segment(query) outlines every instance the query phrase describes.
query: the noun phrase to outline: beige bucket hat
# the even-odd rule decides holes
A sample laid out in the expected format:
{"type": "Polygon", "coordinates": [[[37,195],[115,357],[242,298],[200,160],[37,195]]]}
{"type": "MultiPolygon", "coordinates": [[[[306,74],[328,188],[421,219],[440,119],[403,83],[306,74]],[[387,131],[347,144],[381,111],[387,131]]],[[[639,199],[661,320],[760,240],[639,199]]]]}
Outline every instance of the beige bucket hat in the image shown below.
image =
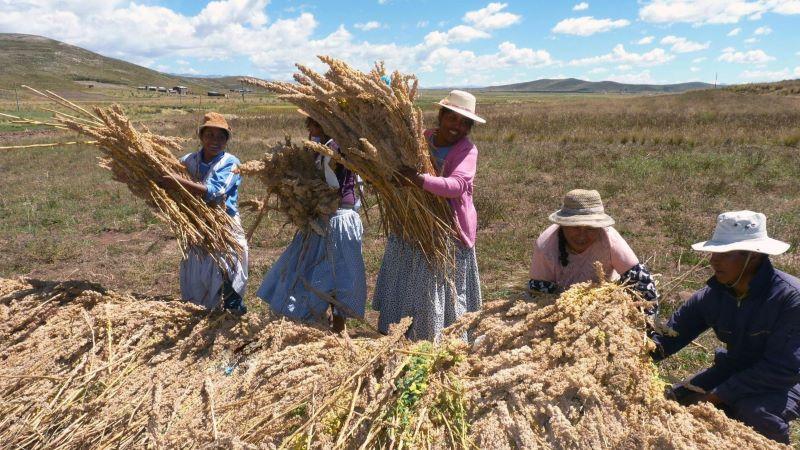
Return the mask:
{"type": "Polygon", "coordinates": [[[604,208],[599,192],[595,190],[574,189],[570,191],[564,196],[562,208],[549,216],[550,221],[559,225],[568,226],[584,226],[596,228],[604,228],[612,225],[615,223],[614,219],[605,213],[604,208]]]}
{"type": "Polygon", "coordinates": [[[755,252],[770,255],[779,255],[789,250],[790,244],[768,237],[766,225],[766,216],[761,213],[746,210],[721,213],[718,217],[716,226],[711,239],[707,241],[697,243],[691,246],[694,250],[707,252],[722,253],[739,250],[755,252]]]}
{"type": "Polygon", "coordinates": [[[209,127],[219,128],[225,130],[228,134],[228,138],[230,138],[232,134],[231,128],[230,127],[223,115],[215,112],[209,112],[204,115],[201,125],[198,128],[197,132],[199,136],[204,128],[209,127]]]}
{"type": "Polygon", "coordinates": [[[436,104],[442,106],[474,121],[483,124],[487,123],[484,119],[475,114],[476,101],[475,96],[467,92],[459,90],[452,90],[446,97],[436,104]]]}

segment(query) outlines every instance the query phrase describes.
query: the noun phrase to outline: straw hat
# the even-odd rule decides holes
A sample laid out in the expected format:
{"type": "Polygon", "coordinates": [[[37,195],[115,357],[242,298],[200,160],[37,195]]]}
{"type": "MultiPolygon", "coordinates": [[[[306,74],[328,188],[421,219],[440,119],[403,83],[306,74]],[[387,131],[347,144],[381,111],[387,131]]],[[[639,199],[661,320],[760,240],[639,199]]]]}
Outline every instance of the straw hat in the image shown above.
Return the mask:
{"type": "Polygon", "coordinates": [[[568,192],[564,198],[562,208],[549,216],[550,221],[559,225],[568,226],[586,226],[596,228],[604,228],[612,225],[616,222],[609,215],[605,214],[603,204],[599,193],[595,190],[591,190],[576,189],[568,192]]]}
{"type": "Polygon", "coordinates": [[[780,255],[789,249],[790,244],[768,237],[766,226],[766,216],[760,213],[744,210],[723,213],[718,216],[717,223],[711,240],[697,243],[691,246],[694,250],[707,252],[722,253],[740,250],[761,253],[769,255],[780,255]]]}
{"type": "Polygon", "coordinates": [[[202,123],[198,128],[198,136],[202,133],[203,128],[210,127],[219,128],[225,130],[228,134],[228,138],[230,138],[232,133],[230,127],[225,118],[221,114],[214,112],[209,112],[204,115],[202,123]]]}
{"type": "Polygon", "coordinates": [[[482,124],[487,122],[483,119],[475,114],[476,98],[471,94],[467,92],[459,90],[453,90],[446,97],[436,104],[453,111],[463,116],[482,124]]]}

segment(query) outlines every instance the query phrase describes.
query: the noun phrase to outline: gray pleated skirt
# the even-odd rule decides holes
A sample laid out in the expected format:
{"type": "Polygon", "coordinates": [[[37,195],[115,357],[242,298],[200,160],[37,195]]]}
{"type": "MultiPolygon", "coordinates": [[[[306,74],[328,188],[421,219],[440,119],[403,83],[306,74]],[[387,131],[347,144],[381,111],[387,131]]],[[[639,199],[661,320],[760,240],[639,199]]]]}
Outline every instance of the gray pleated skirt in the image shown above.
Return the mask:
{"type": "Polygon", "coordinates": [[[481,306],[481,294],[479,274],[474,247],[468,248],[455,244],[455,266],[451,284],[447,282],[444,275],[437,271],[432,271],[421,251],[394,235],[389,235],[373,298],[373,308],[380,312],[378,328],[382,332],[388,332],[389,325],[399,322],[403,317],[412,317],[413,321],[407,335],[412,340],[438,340],[443,329],[455,322],[458,317],[465,313],[479,310],[481,306]]]}

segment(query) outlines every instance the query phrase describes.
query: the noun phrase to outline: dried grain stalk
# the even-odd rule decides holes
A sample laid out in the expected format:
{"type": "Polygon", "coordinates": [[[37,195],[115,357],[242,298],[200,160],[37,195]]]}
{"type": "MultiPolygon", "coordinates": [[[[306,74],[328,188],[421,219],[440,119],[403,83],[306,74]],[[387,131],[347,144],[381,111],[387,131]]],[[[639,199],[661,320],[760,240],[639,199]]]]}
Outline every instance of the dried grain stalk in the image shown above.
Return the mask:
{"type": "Polygon", "coordinates": [[[111,171],[114,179],[127,185],[134,195],[144,200],[161,220],[168,224],[175,235],[184,257],[189,247],[198,246],[217,258],[228,257],[233,252],[239,254],[242,250],[233,233],[233,222],[222,207],[208,204],[201,198],[182,187],[166,190],[159,184],[163,176],[174,175],[191,178],[185,167],[172,152],[182,151],[183,139],[156,135],[145,128],[141,131],[134,128],[131,122],[118,105],[105,108],[93,107],[92,112],[49,91],[42,92],[28,87],[31,91],[52,101],[71,113],[53,110],[53,122],[31,122],[73,131],[93,139],[84,143],[97,147],[103,154],[99,161],[100,166],[111,171]]]}
{"type": "Polygon", "coordinates": [[[397,181],[400,176],[398,169],[402,166],[412,167],[421,173],[434,174],[434,168],[423,132],[422,112],[412,103],[417,94],[417,80],[414,76],[393,72],[389,86],[380,78],[386,75],[384,65],[378,64],[367,74],[352,68],[343,62],[327,56],[319,56],[330,69],[323,75],[305,66],[298,64],[299,73],[294,76],[297,83],[269,82],[252,78],[242,78],[243,82],[268,89],[307,112],[341,147],[343,153],[339,154],[318,143],[306,142],[308,147],[331,158],[359,175],[374,187],[380,202],[384,232],[396,234],[408,242],[419,247],[433,268],[444,270],[452,264],[453,258],[451,243],[458,236],[452,212],[446,200],[413,186],[403,188],[397,181]]]}
{"type": "Polygon", "coordinates": [[[261,159],[245,162],[240,166],[241,174],[256,176],[267,189],[267,198],[252,204],[260,211],[271,209],[277,210],[285,216],[286,220],[304,232],[313,231],[324,236],[324,220],[338,209],[340,199],[337,190],[327,184],[315,163],[315,153],[309,149],[292,144],[290,139],[286,138],[285,142],[276,144],[267,151],[261,159]]]}
{"type": "Polygon", "coordinates": [[[775,449],[781,447],[707,404],[686,408],[663,397],[656,367],[650,362],[640,306],[617,284],[579,285],[559,297],[542,296],[534,303],[509,299],[489,302],[481,312],[466,315],[446,333],[453,338],[468,330],[476,340],[470,346],[455,338],[437,345],[427,342],[411,343],[402,336],[411,322],[407,319],[384,336],[342,337],[316,327],[255,315],[237,321],[224,313],[208,314],[195,305],[118,293],[85,281],[0,280],[0,421],[0,441],[9,447],[40,448],[248,447],[349,449],[354,448],[669,448],[775,449]]]}

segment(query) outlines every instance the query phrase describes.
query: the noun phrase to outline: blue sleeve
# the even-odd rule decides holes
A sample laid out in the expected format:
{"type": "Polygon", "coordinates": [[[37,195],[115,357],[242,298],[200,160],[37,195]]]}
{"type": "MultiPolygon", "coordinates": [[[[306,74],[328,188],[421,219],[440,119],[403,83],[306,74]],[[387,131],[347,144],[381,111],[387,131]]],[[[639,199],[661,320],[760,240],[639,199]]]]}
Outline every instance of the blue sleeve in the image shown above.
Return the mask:
{"type": "Polygon", "coordinates": [[[712,391],[723,400],[726,404],[731,405],[741,398],[766,391],[787,390],[800,382],[800,295],[796,294],[780,314],[780,321],[767,340],[764,353],[761,359],[752,366],[733,375],[712,391]]]}
{"type": "Polygon", "coordinates": [[[225,198],[232,188],[239,184],[240,176],[236,170],[239,161],[235,158],[230,158],[219,169],[214,171],[208,178],[206,184],[207,191],[205,197],[206,202],[217,202],[225,198]]]}
{"type": "Polygon", "coordinates": [[[654,360],[658,361],[667,357],[677,352],[694,340],[709,327],[705,317],[704,310],[705,304],[711,300],[708,287],[697,292],[674,313],[668,322],[667,326],[678,334],[671,336],[656,333],[652,337],[658,347],[653,356],[654,360]]]}

